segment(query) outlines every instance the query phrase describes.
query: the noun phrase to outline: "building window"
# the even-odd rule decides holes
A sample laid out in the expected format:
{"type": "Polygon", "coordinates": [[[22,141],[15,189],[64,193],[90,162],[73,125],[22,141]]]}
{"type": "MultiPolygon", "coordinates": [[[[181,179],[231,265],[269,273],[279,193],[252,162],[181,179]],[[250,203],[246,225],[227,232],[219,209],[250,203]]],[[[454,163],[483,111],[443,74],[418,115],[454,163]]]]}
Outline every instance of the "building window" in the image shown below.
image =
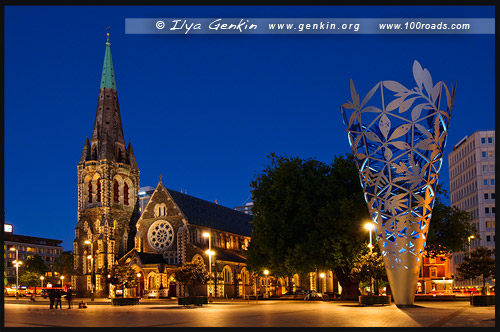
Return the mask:
{"type": "Polygon", "coordinates": [[[485,222],[485,227],[488,228],[490,228],[490,222],[488,221],[485,222]]]}
{"type": "Polygon", "coordinates": [[[430,277],[432,278],[436,278],[437,276],[437,268],[435,267],[431,267],[430,270],[430,277]]]}
{"type": "Polygon", "coordinates": [[[495,193],[491,193],[491,199],[495,199],[495,193]]]}
{"type": "Polygon", "coordinates": [[[488,151],[488,157],[491,157],[489,158],[493,157],[493,151],[488,151]]]}
{"type": "Polygon", "coordinates": [[[491,236],[487,235],[486,237],[486,241],[489,242],[491,242],[491,236]]]}
{"type": "Polygon", "coordinates": [[[482,158],[486,158],[487,154],[486,155],[486,151],[483,151],[481,152],[482,158]]]}
{"type": "Polygon", "coordinates": [[[491,186],[495,185],[495,179],[490,179],[490,185],[493,185],[491,186]]]}
{"type": "Polygon", "coordinates": [[[484,138],[481,138],[481,144],[485,144],[486,142],[486,138],[482,137],[484,138]]]}
{"type": "Polygon", "coordinates": [[[92,193],[93,189],[92,186],[92,182],[93,181],[89,180],[88,185],[88,202],[91,203],[92,203],[92,193]]]}
{"type": "Polygon", "coordinates": [[[495,214],[495,207],[492,207],[492,214],[495,214]]]}
{"type": "Polygon", "coordinates": [[[488,185],[488,180],[486,179],[483,180],[483,185],[486,186],[488,185]]]}
{"type": "Polygon", "coordinates": [[[488,214],[489,214],[489,207],[485,207],[485,213],[488,214]]]}
{"type": "Polygon", "coordinates": [[[488,199],[489,197],[488,193],[484,193],[484,199],[488,199]]]}
{"type": "Polygon", "coordinates": [[[113,198],[115,203],[119,203],[119,184],[117,180],[115,178],[113,186],[113,198]]]}
{"type": "Polygon", "coordinates": [[[493,138],[492,137],[488,137],[488,143],[491,144],[493,143],[493,138]]]}
{"type": "Polygon", "coordinates": [[[97,202],[101,202],[101,180],[99,179],[98,178],[97,183],[96,196],[96,200],[97,202]]]}
{"type": "Polygon", "coordinates": [[[124,203],[125,205],[129,205],[129,188],[127,183],[125,183],[124,186],[124,203]]]}

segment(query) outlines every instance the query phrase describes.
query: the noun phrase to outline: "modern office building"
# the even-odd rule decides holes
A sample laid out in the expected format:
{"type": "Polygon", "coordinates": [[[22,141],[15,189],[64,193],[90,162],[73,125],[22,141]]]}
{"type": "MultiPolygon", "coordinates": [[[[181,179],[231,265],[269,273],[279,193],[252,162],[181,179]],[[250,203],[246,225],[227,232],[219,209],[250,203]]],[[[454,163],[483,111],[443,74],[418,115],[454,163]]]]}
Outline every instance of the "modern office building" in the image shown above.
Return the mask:
{"type": "Polygon", "coordinates": [[[249,202],[242,206],[234,207],[235,210],[251,215],[253,215],[253,214],[252,210],[251,210],[253,206],[253,202],[249,202]]]}
{"type": "MultiPolygon", "coordinates": [[[[491,249],[495,249],[495,130],[477,131],[459,141],[448,156],[450,187],[450,204],[471,213],[473,217],[471,221],[476,227],[480,238],[470,238],[470,250],[480,246],[491,249]]],[[[452,272],[456,276],[456,267],[463,262],[464,257],[469,252],[453,253],[452,264],[452,272]]],[[[470,281],[455,281],[455,286],[459,287],[476,286],[482,286],[481,280],[472,280],[472,286],[470,281]]],[[[495,284],[490,279],[489,284],[495,284]]]]}
{"type": "Polygon", "coordinates": [[[27,257],[37,255],[41,257],[47,265],[49,274],[53,269],[53,264],[57,261],[63,250],[62,245],[61,247],[62,240],[44,238],[15,234],[9,231],[5,231],[4,227],[4,269],[6,277],[10,284],[15,284],[16,269],[13,263],[16,259],[16,251],[10,249],[12,248],[17,249],[18,258],[22,263],[27,257]]]}

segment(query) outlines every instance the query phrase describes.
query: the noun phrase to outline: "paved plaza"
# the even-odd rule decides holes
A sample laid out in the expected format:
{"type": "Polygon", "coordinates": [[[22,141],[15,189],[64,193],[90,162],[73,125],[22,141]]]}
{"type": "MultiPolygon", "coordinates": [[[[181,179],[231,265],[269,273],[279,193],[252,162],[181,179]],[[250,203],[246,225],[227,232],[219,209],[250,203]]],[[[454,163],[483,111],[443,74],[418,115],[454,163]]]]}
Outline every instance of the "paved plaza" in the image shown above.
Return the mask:
{"type": "Polygon", "coordinates": [[[5,299],[4,312],[4,327],[351,327],[423,327],[427,328],[460,327],[472,328],[481,327],[495,328],[495,306],[473,307],[466,301],[421,301],[415,302],[416,307],[401,309],[393,304],[389,305],[359,306],[356,302],[342,301],[324,301],[250,300],[216,300],[211,304],[200,306],[179,306],[176,300],[141,300],[141,305],[129,306],[112,306],[109,299],[97,299],[93,302],[87,299],[88,309],[78,309],[79,298],[74,301],[73,309],[67,309],[67,303],[63,302],[63,309],[49,309],[48,300],[39,299],[34,303],[26,299],[5,299]]]}

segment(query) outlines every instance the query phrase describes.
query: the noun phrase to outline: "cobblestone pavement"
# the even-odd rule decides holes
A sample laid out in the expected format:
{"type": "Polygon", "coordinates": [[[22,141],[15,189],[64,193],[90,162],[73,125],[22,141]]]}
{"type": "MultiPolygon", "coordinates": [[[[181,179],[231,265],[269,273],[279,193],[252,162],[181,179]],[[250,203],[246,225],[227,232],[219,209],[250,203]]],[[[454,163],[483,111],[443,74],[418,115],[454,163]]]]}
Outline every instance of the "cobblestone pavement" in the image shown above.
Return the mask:
{"type": "Polygon", "coordinates": [[[402,309],[393,304],[389,305],[359,306],[356,302],[339,301],[321,302],[323,301],[243,300],[216,300],[210,304],[201,306],[178,306],[176,300],[141,300],[141,305],[129,306],[112,306],[109,299],[100,299],[93,302],[86,299],[88,309],[78,309],[77,305],[80,299],[75,299],[73,309],[67,309],[67,303],[63,303],[63,309],[49,309],[48,300],[39,300],[34,303],[27,300],[4,300],[4,327],[163,327],[360,327],[364,328],[395,327],[423,327],[427,328],[460,327],[472,328],[477,327],[495,327],[495,306],[475,307],[464,301],[442,301],[416,302],[415,307],[402,309]]]}

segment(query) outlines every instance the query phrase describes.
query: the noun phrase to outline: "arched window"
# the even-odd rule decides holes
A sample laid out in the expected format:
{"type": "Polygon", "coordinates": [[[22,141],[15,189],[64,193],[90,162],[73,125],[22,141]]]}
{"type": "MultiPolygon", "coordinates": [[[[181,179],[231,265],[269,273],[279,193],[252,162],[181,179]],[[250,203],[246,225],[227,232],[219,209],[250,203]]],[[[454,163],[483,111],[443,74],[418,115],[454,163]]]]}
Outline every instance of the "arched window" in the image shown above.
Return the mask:
{"type": "Polygon", "coordinates": [[[99,178],[97,181],[96,196],[96,200],[97,202],[101,202],[101,181],[99,178]]]}
{"type": "Polygon", "coordinates": [[[156,278],[155,274],[151,274],[148,279],[148,289],[153,290],[151,289],[156,289],[156,278]]]}
{"type": "Polygon", "coordinates": [[[231,282],[231,270],[229,266],[225,266],[223,272],[223,279],[225,284],[230,284],[231,282]]]}
{"type": "Polygon", "coordinates": [[[119,184],[117,180],[115,178],[113,186],[113,198],[115,203],[119,203],[119,184]]]}
{"type": "Polygon", "coordinates": [[[129,187],[127,183],[125,183],[124,186],[124,205],[129,205],[129,187]]]}
{"type": "Polygon", "coordinates": [[[88,202],[91,203],[92,203],[92,195],[93,189],[92,184],[92,180],[89,180],[88,185],[88,202]]]}

